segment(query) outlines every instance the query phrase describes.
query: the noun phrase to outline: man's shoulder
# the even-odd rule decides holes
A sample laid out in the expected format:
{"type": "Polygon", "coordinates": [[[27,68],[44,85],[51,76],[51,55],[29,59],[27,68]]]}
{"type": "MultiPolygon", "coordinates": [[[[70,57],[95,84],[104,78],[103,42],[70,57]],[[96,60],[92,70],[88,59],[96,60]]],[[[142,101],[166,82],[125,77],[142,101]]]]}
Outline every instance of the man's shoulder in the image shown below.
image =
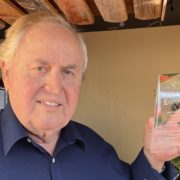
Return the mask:
{"type": "Polygon", "coordinates": [[[83,138],[85,138],[89,139],[93,138],[93,139],[93,140],[96,140],[105,141],[101,136],[90,127],[84,124],[80,123],[76,121],[71,121],[71,124],[76,128],[83,138]],[[95,139],[94,138],[97,138],[95,139]]]}
{"type": "Polygon", "coordinates": [[[128,170],[129,166],[128,164],[119,159],[117,154],[115,150],[112,145],[107,142],[106,141],[105,139],[96,132],[89,127],[83,124],[77,122],[71,121],[72,124],[77,128],[83,139],[86,145],[87,149],[86,149],[87,151],[86,152],[90,154],[90,156],[97,158],[97,160],[107,163],[107,162],[113,167],[118,167],[120,166],[121,171],[126,170],[124,171],[128,170]]]}
{"type": "Polygon", "coordinates": [[[90,127],[88,127],[88,126],[78,122],[72,121],[71,122],[73,125],[77,130],[83,139],[85,144],[87,145],[90,150],[91,148],[96,150],[96,151],[100,150],[98,151],[102,152],[102,150],[112,149],[114,152],[114,148],[100,135],[96,132],[90,127]]]}

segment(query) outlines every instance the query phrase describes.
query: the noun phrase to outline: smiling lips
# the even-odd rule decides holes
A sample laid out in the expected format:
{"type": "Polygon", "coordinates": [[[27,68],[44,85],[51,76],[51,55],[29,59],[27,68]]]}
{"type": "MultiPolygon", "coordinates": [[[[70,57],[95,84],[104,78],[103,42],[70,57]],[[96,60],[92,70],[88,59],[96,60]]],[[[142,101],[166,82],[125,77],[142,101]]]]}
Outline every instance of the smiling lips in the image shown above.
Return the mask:
{"type": "Polygon", "coordinates": [[[62,105],[62,104],[50,101],[37,101],[38,103],[46,105],[53,107],[57,107],[62,105]]]}

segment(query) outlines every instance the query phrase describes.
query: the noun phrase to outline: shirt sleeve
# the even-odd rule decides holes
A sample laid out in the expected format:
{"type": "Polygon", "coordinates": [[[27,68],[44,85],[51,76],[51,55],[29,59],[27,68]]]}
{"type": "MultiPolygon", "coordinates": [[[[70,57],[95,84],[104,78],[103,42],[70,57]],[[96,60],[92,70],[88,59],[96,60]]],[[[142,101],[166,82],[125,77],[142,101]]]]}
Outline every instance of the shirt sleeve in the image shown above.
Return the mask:
{"type": "Polygon", "coordinates": [[[152,168],[150,164],[144,154],[143,150],[141,150],[141,151],[135,160],[132,164],[131,167],[133,178],[135,180],[169,180],[175,180],[178,175],[178,174],[175,168],[169,162],[165,164],[165,169],[162,174],[161,174],[152,168]]]}

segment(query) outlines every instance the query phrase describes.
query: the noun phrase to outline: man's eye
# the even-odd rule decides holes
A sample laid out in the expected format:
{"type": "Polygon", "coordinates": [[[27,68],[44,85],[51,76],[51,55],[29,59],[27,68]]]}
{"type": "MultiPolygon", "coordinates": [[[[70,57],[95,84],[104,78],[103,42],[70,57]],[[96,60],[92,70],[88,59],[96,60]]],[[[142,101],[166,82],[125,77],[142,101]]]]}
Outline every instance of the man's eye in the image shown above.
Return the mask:
{"type": "Polygon", "coordinates": [[[64,73],[69,76],[74,74],[73,73],[73,72],[69,70],[64,70],[64,73]]]}
{"type": "Polygon", "coordinates": [[[33,64],[33,65],[29,67],[29,73],[31,76],[36,78],[37,77],[41,77],[47,74],[50,69],[50,67],[49,66],[45,64],[46,65],[42,64],[33,64]]]}
{"type": "Polygon", "coordinates": [[[35,69],[40,72],[46,71],[46,68],[42,66],[37,66],[35,69]]]}

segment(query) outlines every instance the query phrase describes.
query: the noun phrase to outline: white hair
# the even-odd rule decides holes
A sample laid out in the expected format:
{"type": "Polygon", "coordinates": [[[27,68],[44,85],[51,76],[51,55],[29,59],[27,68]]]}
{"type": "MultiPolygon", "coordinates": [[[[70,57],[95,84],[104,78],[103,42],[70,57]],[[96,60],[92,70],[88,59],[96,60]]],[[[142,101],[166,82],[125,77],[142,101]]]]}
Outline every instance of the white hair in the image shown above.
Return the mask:
{"type": "Polygon", "coordinates": [[[40,22],[44,21],[49,22],[53,22],[58,23],[69,29],[71,31],[78,37],[83,54],[84,58],[83,69],[84,73],[87,67],[88,58],[87,55],[87,49],[84,41],[82,37],[79,33],[76,32],[75,28],[70,25],[63,17],[59,15],[55,15],[50,13],[32,13],[32,14],[21,16],[23,17],[18,18],[12,26],[6,31],[5,40],[1,43],[0,48],[0,61],[5,61],[11,63],[11,61],[15,52],[19,42],[20,42],[20,39],[27,29],[35,25],[40,22]]]}

